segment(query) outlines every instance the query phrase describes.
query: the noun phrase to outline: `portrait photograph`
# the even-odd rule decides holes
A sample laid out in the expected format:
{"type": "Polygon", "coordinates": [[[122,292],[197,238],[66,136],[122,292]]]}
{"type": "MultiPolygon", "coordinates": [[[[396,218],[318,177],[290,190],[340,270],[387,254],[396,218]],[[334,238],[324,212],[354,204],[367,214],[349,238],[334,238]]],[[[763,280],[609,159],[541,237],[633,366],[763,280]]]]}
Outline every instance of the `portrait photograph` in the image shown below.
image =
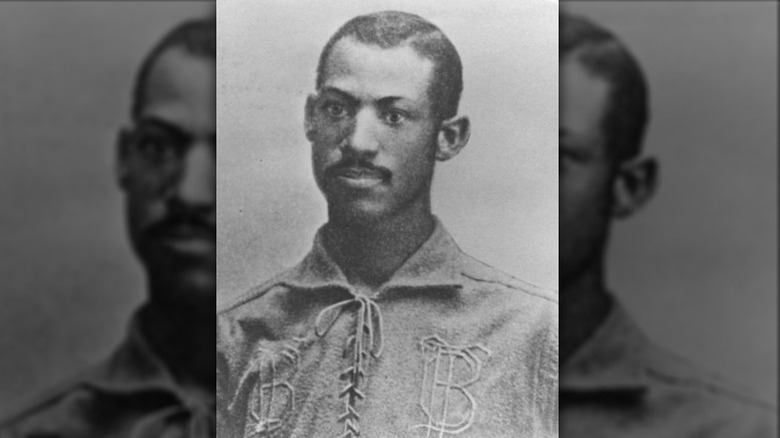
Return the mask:
{"type": "Polygon", "coordinates": [[[555,436],[558,425],[558,150],[554,135],[558,112],[557,3],[541,0],[472,2],[353,1],[333,2],[218,2],[217,123],[220,145],[217,161],[217,291],[217,433],[229,436],[264,434],[293,437],[332,436],[555,436]]]}

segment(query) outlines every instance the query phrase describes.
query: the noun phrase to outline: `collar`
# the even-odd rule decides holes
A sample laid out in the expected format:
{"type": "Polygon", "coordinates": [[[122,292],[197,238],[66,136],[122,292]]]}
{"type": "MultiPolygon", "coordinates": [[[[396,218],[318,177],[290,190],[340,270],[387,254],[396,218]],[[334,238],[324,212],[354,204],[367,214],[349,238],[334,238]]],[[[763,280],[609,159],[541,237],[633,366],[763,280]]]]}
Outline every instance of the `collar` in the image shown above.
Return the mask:
{"type": "Polygon", "coordinates": [[[141,322],[145,307],[143,307],[134,314],[129,325],[127,337],[104,363],[88,372],[83,380],[84,384],[92,388],[106,393],[132,395],[153,392],[165,392],[181,401],[186,406],[207,406],[210,402],[201,395],[193,394],[179,385],[162,358],[157,355],[144,335],[141,322]]]}
{"type": "MultiPolygon", "coordinates": [[[[438,219],[434,217],[435,223],[434,231],[422,246],[409,258],[402,265],[380,289],[380,292],[395,288],[452,287],[459,288],[463,287],[462,270],[463,253],[438,219]]],[[[299,264],[280,278],[278,283],[297,289],[307,289],[340,288],[353,290],[342,271],[328,253],[324,245],[324,226],[317,232],[312,250],[308,254],[299,264]]]]}
{"type": "Polygon", "coordinates": [[[580,393],[603,392],[632,392],[645,391],[650,383],[645,368],[652,346],[640,329],[620,304],[613,301],[612,309],[606,319],[589,340],[578,349],[562,368],[561,375],[561,392],[580,393]]]}

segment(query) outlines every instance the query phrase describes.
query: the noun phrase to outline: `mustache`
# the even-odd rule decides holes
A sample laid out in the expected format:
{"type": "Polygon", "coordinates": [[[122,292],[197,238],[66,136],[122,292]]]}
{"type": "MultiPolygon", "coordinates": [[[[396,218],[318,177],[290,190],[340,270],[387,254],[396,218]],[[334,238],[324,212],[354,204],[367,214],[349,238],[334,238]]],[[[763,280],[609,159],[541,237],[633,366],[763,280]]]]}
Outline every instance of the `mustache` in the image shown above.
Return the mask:
{"type": "Polygon", "coordinates": [[[391,176],[391,172],[386,168],[358,158],[349,157],[344,159],[337,163],[326,168],[325,175],[329,177],[334,177],[349,171],[357,171],[378,174],[384,179],[389,179],[391,176]]]}
{"type": "Polygon", "coordinates": [[[179,206],[172,206],[164,217],[155,223],[150,225],[147,231],[151,236],[169,236],[173,235],[184,236],[189,236],[216,237],[216,227],[213,213],[195,208],[179,206]]]}

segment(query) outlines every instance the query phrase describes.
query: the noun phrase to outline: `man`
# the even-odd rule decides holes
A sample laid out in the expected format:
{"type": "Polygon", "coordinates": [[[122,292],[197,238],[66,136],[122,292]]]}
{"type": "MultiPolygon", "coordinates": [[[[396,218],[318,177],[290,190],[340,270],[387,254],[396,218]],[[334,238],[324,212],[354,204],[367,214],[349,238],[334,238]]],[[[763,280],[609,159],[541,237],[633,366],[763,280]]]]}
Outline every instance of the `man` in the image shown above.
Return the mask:
{"type": "Polygon", "coordinates": [[[713,377],[687,364],[649,342],[609,292],[604,281],[606,245],[612,220],[630,216],[650,199],[654,191],[658,166],[655,160],[641,156],[640,147],[649,115],[648,88],[643,74],[636,60],[613,34],[584,18],[562,13],[560,45],[560,177],[562,313],[561,357],[564,364],[561,373],[561,436],[568,437],[766,437],[777,436],[770,408],[737,393],[713,377]]]}
{"type": "Polygon", "coordinates": [[[85,372],[0,427],[0,435],[11,437],[215,437],[214,406],[214,330],[210,324],[216,303],[215,268],[215,65],[216,46],[215,21],[212,17],[183,23],[166,35],[148,55],[138,73],[133,97],[132,126],[119,134],[117,174],[119,185],[125,195],[129,234],[134,250],[146,270],[149,292],[148,301],[135,315],[126,340],[105,362],[85,372]]]}
{"type": "Polygon", "coordinates": [[[469,119],[457,114],[462,85],[462,62],[451,42],[436,26],[417,16],[400,12],[382,12],[353,18],[333,34],[320,55],[315,91],[305,105],[305,133],[312,146],[313,175],[328,204],[328,222],[317,232],[313,248],[300,264],[257,287],[218,313],[217,389],[218,435],[231,437],[432,436],[484,437],[551,436],[557,432],[557,297],[488,267],[461,252],[431,210],[431,184],[435,162],[454,158],[469,140],[469,119]]]}

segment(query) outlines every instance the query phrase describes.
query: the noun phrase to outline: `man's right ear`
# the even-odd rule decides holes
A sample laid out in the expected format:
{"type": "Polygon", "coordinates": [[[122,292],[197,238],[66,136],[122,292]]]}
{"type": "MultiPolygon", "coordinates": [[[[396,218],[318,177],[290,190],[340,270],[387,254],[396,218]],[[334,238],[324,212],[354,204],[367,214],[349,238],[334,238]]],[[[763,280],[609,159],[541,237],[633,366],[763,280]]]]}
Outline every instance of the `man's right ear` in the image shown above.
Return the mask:
{"type": "Polygon", "coordinates": [[[656,190],[658,182],[658,162],[653,158],[643,158],[619,164],[613,188],[612,215],[617,218],[625,218],[642,208],[652,197],[656,190]]]}
{"type": "Polygon", "coordinates": [[[314,115],[316,103],[316,96],[312,94],[307,97],[305,108],[304,129],[306,137],[310,142],[314,140],[314,136],[315,130],[314,125],[314,115]]]}
{"type": "Polygon", "coordinates": [[[123,129],[119,131],[116,141],[115,176],[119,185],[123,190],[127,189],[129,174],[129,159],[130,145],[131,141],[129,132],[123,129]]]}

